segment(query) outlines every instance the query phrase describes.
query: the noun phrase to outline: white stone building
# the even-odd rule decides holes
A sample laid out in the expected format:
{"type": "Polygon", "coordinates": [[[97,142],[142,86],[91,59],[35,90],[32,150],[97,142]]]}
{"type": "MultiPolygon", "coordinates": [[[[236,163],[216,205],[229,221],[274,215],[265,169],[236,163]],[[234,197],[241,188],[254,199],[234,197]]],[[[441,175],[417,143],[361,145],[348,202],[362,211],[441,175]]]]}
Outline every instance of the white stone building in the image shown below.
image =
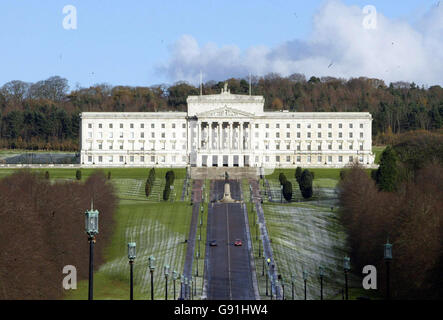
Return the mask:
{"type": "Polygon", "coordinates": [[[184,167],[189,165],[199,167],[228,166],[273,168],[271,167],[343,167],[358,160],[363,166],[372,166],[374,162],[372,151],[372,117],[370,113],[336,112],[264,112],[264,100],[262,96],[241,95],[231,94],[226,86],[220,94],[193,96],[187,98],[188,112],[82,112],[81,117],[81,165],[87,167],[95,166],[102,167],[127,166],[132,167],[184,167]]]}

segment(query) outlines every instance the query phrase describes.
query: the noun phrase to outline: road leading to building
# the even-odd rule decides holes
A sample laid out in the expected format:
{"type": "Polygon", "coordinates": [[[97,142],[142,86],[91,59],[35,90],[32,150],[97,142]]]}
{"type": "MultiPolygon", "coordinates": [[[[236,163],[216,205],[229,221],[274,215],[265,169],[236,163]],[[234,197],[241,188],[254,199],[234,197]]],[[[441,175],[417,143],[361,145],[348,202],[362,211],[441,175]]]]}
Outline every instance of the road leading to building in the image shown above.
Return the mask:
{"type": "MultiPolygon", "coordinates": [[[[219,300],[223,299],[232,300],[254,300],[255,298],[250,260],[250,254],[248,248],[248,239],[243,207],[243,203],[220,203],[214,202],[209,209],[207,229],[206,280],[207,289],[206,292],[208,300],[219,300]],[[241,240],[243,244],[240,246],[233,245],[237,239],[241,240]],[[209,246],[209,242],[216,240],[217,246],[209,246]]],[[[211,200],[220,200],[223,195],[225,180],[216,180],[211,183],[211,200]]],[[[239,182],[231,180],[229,180],[232,199],[240,200],[241,191],[239,182]]]]}

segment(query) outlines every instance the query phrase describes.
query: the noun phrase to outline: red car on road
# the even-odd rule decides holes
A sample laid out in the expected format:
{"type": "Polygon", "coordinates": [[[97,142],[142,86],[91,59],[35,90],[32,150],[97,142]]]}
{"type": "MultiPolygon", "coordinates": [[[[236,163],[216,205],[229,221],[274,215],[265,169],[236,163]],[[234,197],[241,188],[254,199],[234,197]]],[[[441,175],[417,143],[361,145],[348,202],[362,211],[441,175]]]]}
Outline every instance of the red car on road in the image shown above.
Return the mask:
{"type": "Polygon", "coordinates": [[[235,246],[242,246],[242,241],[240,239],[236,239],[234,243],[235,246]]]}

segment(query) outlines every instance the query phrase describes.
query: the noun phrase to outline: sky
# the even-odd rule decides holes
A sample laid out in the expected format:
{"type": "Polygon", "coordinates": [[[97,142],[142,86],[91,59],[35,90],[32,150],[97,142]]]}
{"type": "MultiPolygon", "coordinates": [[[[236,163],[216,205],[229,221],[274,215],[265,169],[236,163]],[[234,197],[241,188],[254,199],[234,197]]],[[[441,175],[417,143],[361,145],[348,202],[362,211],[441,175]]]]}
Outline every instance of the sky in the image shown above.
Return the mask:
{"type": "Polygon", "coordinates": [[[71,88],[88,86],[99,83],[115,85],[147,86],[185,81],[198,85],[201,71],[205,80],[222,80],[232,77],[247,77],[249,73],[260,76],[273,72],[285,76],[295,73],[303,73],[308,78],[312,76],[333,76],[347,79],[360,76],[383,79],[387,83],[397,81],[406,81],[428,86],[437,84],[443,86],[443,1],[431,0],[380,1],[322,0],[301,1],[295,0],[173,0],[162,1],[130,0],[1,0],[0,6],[0,86],[11,80],[34,82],[57,75],[68,79],[71,88]]]}

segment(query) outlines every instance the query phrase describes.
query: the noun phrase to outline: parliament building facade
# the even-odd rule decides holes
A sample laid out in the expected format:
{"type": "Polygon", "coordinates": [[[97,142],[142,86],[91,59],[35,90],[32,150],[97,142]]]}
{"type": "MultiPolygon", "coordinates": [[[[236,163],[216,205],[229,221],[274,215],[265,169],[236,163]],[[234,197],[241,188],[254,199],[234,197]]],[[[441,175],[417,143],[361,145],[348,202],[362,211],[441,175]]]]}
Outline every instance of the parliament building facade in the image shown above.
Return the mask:
{"type": "Polygon", "coordinates": [[[121,166],[136,167],[187,167],[232,167],[289,168],[298,166],[315,168],[322,167],[338,168],[357,162],[366,167],[374,165],[374,156],[372,152],[372,117],[370,113],[362,112],[264,112],[264,97],[258,96],[231,94],[226,85],[220,94],[192,96],[187,97],[188,112],[81,112],[81,165],[85,167],[117,167],[121,166]]]}

